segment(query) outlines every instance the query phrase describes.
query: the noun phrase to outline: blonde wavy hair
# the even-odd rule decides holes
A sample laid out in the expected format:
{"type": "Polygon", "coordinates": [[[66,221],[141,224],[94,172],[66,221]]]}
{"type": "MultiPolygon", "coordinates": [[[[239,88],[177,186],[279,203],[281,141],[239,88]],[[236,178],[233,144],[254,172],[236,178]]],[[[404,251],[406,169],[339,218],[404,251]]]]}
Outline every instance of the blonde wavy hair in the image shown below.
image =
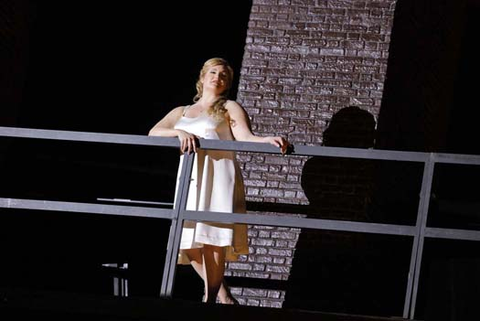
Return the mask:
{"type": "Polygon", "coordinates": [[[224,119],[226,111],[225,105],[228,99],[229,92],[232,84],[233,78],[233,70],[229,64],[225,59],[221,58],[211,58],[205,62],[200,72],[199,77],[196,83],[196,87],[197,93],[193,99],[194,102],[196,102],[202,97],[203,93],[203,84],[202,80],[209,69],[212,67],[220,65],[224,67],[227,75],[226,84],[225,90],[221,93],[219,98],[210,106],[207,111],[209,115],[213,115],[218,120],[224,119]]]}

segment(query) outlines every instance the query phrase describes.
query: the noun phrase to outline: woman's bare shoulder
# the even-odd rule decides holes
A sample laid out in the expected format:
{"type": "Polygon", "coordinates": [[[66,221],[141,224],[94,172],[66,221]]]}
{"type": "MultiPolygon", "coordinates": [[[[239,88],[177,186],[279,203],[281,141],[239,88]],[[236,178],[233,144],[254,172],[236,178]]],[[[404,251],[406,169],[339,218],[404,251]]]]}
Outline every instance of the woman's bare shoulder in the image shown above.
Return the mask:
{"type": "Polygon", "coordinates": [[[169,111],[157,124],[157,125],[162,126],[170,126],[175,123],[183,116],[183,111],[184,113],[185,106],[178,106],[169,111]]]}
{"type": "Polygon", "coordinates": [[[225,105],[225,109],[230,112],[234,112],[236,111],[243,110],[243,108],[238,102],[231,100],[227,100],[226,104],[225,105]]]}
{"type": "Polygon", "coordinates": [[[175,118],[179,118],[184,115],[183,114],[186,107],[187,106],[179,106],[174,108],[166,115],[169,117],[175,118]]]}
{"type": "Polygon", "coordinates": [[[183,112],[187,106],[179,106],[174,108],[173,108],[171,112],[174,113],[183,113],[183,112]]]}

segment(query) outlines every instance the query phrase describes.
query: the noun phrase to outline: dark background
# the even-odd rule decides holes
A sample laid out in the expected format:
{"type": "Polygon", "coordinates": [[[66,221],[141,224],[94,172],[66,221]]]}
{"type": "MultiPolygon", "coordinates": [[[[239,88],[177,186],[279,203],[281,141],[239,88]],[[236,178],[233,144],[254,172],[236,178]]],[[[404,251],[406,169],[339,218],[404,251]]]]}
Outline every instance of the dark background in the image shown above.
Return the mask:
{"type": "MultiPolygon", "coordinates": [[[[244,48],[251,1],[220,1],[164,2],[160,1],[6,0],[0,3],[0,66],[4,71],[0,81],[0,96],[4,112],[0,119],[0,126],[8,126],[57,130],[146,135],[151,127],[175,106],[190,104],[195,93],[195,83],[203,63],[211,57],[224,57],[230,62],[236,73],[233,88],[237,88],[244,48]]],[[[99,267],[104,263],[129,262],[129,295],[158,296],[170,220],[131,218],[89,214],[24,210],[0,209],[1,242],[3,250],[0,272],[0,285],[60,290],[108,293],[112,291],[112,277],[99,267]]],[[[153,147],[11,138],[0,138],[0,163],[2,170],[1,197],[102,203],[99,198],[121,198],[152,201],[173,202],[173,198],[179,153],[177,149],[153,147]]],[[[230,95],[233,100],[236,95],[235,89],[230,95]]]]}
{"type": "MultiPolygon", "coordinates": [[[[120,3],[116,1],[68,1],[49,0],[35,2],[32,25],[26,85],[23,96],[24,101],[19,110],[18,126],[102,132],[145,134],[169,110],[179,105],[189,104],[195,94],[195,83],[203,62],[212,57],[224,57],[231,63],[236,72],[237,81],[243,55],[249,13],[251,5],[250,1],[233,1],[226,7],[224,1],[169,2],[147,1],[141,2],[127,1],[120,3]]],[[[232,92],[233,99],[237,92],[232,92]]]]}
{"type": "MultiPolygon", "coordinates": [[[[12,53],[3,57],[9,60],[10,78],[17,78],[15,99],[3,102],[3,106],[11,116],[0,117],[0,125],[44,129],[144,135],[169,111],[177,106],[190,104],[196,92],[195,84],[202,66],[207,59],[214,57],[226,57],[236,72],[230,99],[235,99],[244,48],[251,1],[234,1],[226,8],[224,0],[163,3],[158,1],[140,2],[127,1],[120,3],[113,1],[7,0],[4,10],[8,15],[4,21],[14,27],[2,34],[2,45],[12,53]]],[[[71,200],[93,200],[100,197],[117,197],[164,201],[171,201],[179,152],[166,148],[153,148],[136,146],[14,139],[1,138],[0,158],[6,173],[4,188],[8,196],[71,200]]]]}

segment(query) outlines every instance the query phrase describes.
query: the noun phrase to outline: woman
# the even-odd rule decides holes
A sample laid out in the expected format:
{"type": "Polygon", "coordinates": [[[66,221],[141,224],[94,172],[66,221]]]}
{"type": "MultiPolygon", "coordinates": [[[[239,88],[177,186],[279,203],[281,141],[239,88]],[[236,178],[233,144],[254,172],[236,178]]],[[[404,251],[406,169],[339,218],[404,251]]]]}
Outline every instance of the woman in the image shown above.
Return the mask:
{"type": "MultiPolygon", "coordinates": [[[[252,133],[247,113],[237,102],[227,99],[233,76],[233,71],[226,60],[219,58],[213,58],[205,61],[196,84],[197,94],[192,105],[177,107],[171,111],[150,130],[149,136],[179,137],[181,152],[196,153],[187,202],[187,210],[246,213],[244,187],[241,172],[233,152],[227,151],[208,151],[197,149],[196,138],[230,140],[269,143],[279,147],[284,154],[289,144],[284,138],[275,136],[261,137],[252,133]]],[[[179,264],[190,264],[204,281],[205,287],[204,302],[216,303],[217,294],[221,303],[233,305],[237,301],[231,296],[223,281],[226,261],[235,261],[240,254],[248,254],[247,229],[246,224],[211,223],[186,221],[183,228],[180,250],[179,264]]]]}

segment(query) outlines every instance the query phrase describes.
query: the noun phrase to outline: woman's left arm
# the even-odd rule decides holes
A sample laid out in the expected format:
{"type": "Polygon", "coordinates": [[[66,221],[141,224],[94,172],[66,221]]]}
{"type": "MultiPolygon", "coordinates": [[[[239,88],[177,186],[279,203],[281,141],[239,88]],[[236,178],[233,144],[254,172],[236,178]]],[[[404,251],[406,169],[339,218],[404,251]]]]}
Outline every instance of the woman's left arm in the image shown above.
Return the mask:
{"type": "Polygon", "coordinates": [[[239,141],[259,142],[264,143],[269,143],[275,146],[280,148],[282,153],[286,152],[289,145],[288,141],[284,138],[279,136],[267,136],[263,137],[254,135],[251,129],[251,124],[248,116],[245,110],[237,102],[233,101],[228,101],[225,107],[227,109],[230,123],[230,127],[232,131],[234,138],[239,141]]]}

